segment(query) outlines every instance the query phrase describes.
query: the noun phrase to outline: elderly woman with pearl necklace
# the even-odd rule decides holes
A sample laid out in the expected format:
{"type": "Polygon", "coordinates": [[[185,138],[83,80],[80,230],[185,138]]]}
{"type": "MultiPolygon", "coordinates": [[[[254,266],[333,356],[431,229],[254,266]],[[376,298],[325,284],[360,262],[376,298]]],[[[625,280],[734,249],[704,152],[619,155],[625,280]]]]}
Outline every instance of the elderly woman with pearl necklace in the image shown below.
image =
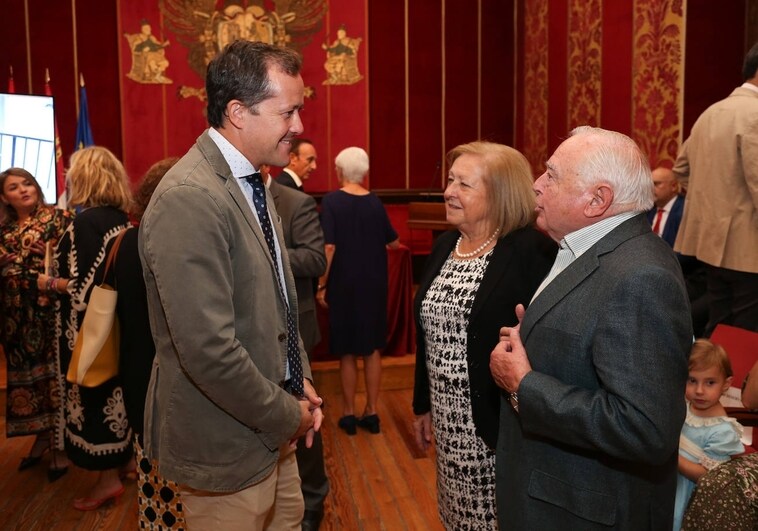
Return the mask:
{"type": "Polygon", "coordinates": [[[552,265],[557,251],[555,243],[533,227],[535,205],[530,164],[520,152],[505,145],[478,141],[456,147],[448,153],[449,173],[444,195],[447,221],[456,228],[438,238],[430,255],[414,303],[417,331],[417,353],[413,405],[415,415],[414,428],[417,442],[423,450],[436,443],[439,513],[443,525],[448,529],[488,528],[496,525],[494,460],[500,407],[500,394],[489,371],[489,356],[498,341],[500,327],[516,325],[515,305],[530,299],[552,265]]]}

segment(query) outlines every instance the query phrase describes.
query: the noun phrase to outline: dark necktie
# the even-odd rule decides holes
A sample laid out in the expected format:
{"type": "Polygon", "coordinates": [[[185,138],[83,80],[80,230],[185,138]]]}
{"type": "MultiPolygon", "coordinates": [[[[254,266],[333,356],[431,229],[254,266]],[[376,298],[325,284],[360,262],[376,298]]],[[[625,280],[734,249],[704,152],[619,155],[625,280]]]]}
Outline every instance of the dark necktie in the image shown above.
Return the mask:
{"type": "Polygon", "coordinates": [[[253,187],[253,201],[264,237],[268,246],[275,268],[277,281],[282,298],[286,308],[287,332],[287,356],[290,372],[292,392],[297,396],[304,396],[303,379],[303,372],[298,343],[296,328],[292,312],[287,303],[286,292],[282,283],[275,247],[273,230],[268,213],[266,202],[265,186],[259,172],[243,178],[253,187]]]}
{"type": "Polygon", "coordinates": [[[662,219],[663,214],[665,210],[663,208],[659,208],[656,215],[654,225],[652,230],[656,235],[660,235],[660,227],[662,219]]]}

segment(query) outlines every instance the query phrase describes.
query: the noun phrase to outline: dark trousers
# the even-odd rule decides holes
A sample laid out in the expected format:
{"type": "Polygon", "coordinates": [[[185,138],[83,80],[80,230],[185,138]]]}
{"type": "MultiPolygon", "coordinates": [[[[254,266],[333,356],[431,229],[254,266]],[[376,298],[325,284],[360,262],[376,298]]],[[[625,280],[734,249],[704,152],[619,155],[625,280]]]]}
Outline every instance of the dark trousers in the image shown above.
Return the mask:
{"type": "Polygon", "coordinates": [[[306,511],[322,512],[325,498],[329,491],[329,482],[325,472],[323,452],[322,436],[320,430],[315,435],[311,448],[306,448],[304,438],[297,443],[296,458],[302,483],[301,487],[306,511]]]}
{"type": "Polygon", "coordinates": [[[758,332],[758,273],[747,273],[708,265],[707,287],[709,300],[709,320],[704,334],[709,337],[718,323],[722,323],[758,332]]]}

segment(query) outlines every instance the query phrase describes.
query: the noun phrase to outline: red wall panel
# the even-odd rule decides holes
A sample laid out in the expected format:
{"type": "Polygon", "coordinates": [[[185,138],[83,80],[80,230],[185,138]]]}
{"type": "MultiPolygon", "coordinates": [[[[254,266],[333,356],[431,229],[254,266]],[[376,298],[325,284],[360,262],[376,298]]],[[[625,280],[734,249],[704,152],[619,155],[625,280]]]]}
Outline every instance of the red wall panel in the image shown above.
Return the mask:
{"type": "MultiPolygon", "coordinates": [[[[439,167],[443,162],[444,148],[442,144],[442,50],[442,20],[441,3],[437,0],[414,0],[408,2],[409,24],[412,29],[409,35],[409,83],[410,97],[407,111],[410,123],[409,148],[410,188],[427,188],[439,181],[439,167]]],[[[398,119],[403,119],[402,114],[397,114],[398,119]]],[[[399,144],[398,149],[404,148],[399,144]]]]}
{"type": "Polygon", "coordinates": [[[369,37],[370,41],[369,54],[369,84],[371,181],[372,187],[379,188],[402,189],[406,188],[406,172],[405,87],[405,36],[404,27],[405,11],[405,0],[385,0],[381,2],[368,2],[369,37]]]}
{"type": "MultiPolygon", "coordinates": [[[[118,50],[116,36],[113,29],[117,27],[116,2],[104,2],[100,0],[76,0],[76,45],[78,61],[78,71],[84,75],[88,102],[89,116],[95,142],[109,148],[119,158],[123,158],[119,115],[120,107],[118,75],[118,50]]],[[[67,130],[73,134],[69,143],[63,143],[64,154],[74,148],[76,120],[73,127],[67,130]]],[[[130,175],[132,180],[137,179],[137,175],[130,175]]]]}
{"type": "Polygon", "coordinates": [[[632,51],[633,37],[632,10],[633,6],[632,2],[623,2],[605,1],[603,5],[602,48],[603,52],[602,63],[602,98],[601,123],[604,128],[630,134],[632,127],[632,51]]]}
{"type": "Polygon", "coordinates": [[[567,101],[568,79],[568,60],[567,47],[569,26],[568,3],[564,0],[551,0],[548,9],[548,59],[549,79],[548,96],[549,100],[547,150],[549,157],[555,149],[567,136],[568,120],[567,101]]]}
{"type": "Polygon", "coordinates": [[[492,141],[514,146],[515,95],[514,76],[515,61],[516,55],[514,35],[514,3],[497,0],[482,0],[481,33],[482,52],[481,113],[481,138],[492,141]]]}
{"type": "Polygon", "coordinates": [[[713,103],[728,96],[734,88],[742,84],[742,64],[746,50],[744,33],[746,8],[744,0],[736,0],[717,2],[710,0],[689,0],[687,6],[687,28],[686,39],[683,140],[688,137],[692,126],[700,114],[713,103]]]}
{"type": "Polygon", "coordinates": [[[479,81],[480,77],[479,64],[478,3],[470,0],[445,0],[445,22],[444,45],[445,49],[444,110],[444,151],[446,152],[458,145],[479,139],[478,124],[479,81]],[[462,30],[469,27],[475,31],[462,30]]]}
{"type": "Polygon", "coordinates": [[[0,47],[2,60],[0,62],[0,91],[5,92],[8,88],[8,79],[10,75],[9,67],[13,67],[15,89],[17,93],[29,93],[29,88],[25,21],[24,8],[24,0],[3,0],[2,7],[2,14],[5,27],[0,33],[0,47]]]}

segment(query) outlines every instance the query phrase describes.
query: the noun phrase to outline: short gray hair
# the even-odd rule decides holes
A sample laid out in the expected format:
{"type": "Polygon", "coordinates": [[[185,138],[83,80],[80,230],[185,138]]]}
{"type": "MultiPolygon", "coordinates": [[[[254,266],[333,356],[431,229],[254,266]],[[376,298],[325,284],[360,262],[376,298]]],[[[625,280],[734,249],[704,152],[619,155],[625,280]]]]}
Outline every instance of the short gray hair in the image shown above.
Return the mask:
{"type": "Polygon", "coordinates": [[[366,151],[358,147],[349,147],[342,150],[335,158],[335,164],[339,169],[344,180],[351,183],[360,183],[369,171],[369,159],[366,151]]]}
{"type": "Polygon", "coordinates": [[[592,185],[604,182],[610,186],[614,194],[613,205],[615,213],[634,211],[642,212],[651,209],[654,203],[654,187],[648,160],[634,141],[625,134],[589,126],[580,126],[571,131],[570,136],[582,136],[593,137],[598,142],[592,142],[586,156],[581,160],[576,169],[579,180],[588,185],[592,185]]]}

